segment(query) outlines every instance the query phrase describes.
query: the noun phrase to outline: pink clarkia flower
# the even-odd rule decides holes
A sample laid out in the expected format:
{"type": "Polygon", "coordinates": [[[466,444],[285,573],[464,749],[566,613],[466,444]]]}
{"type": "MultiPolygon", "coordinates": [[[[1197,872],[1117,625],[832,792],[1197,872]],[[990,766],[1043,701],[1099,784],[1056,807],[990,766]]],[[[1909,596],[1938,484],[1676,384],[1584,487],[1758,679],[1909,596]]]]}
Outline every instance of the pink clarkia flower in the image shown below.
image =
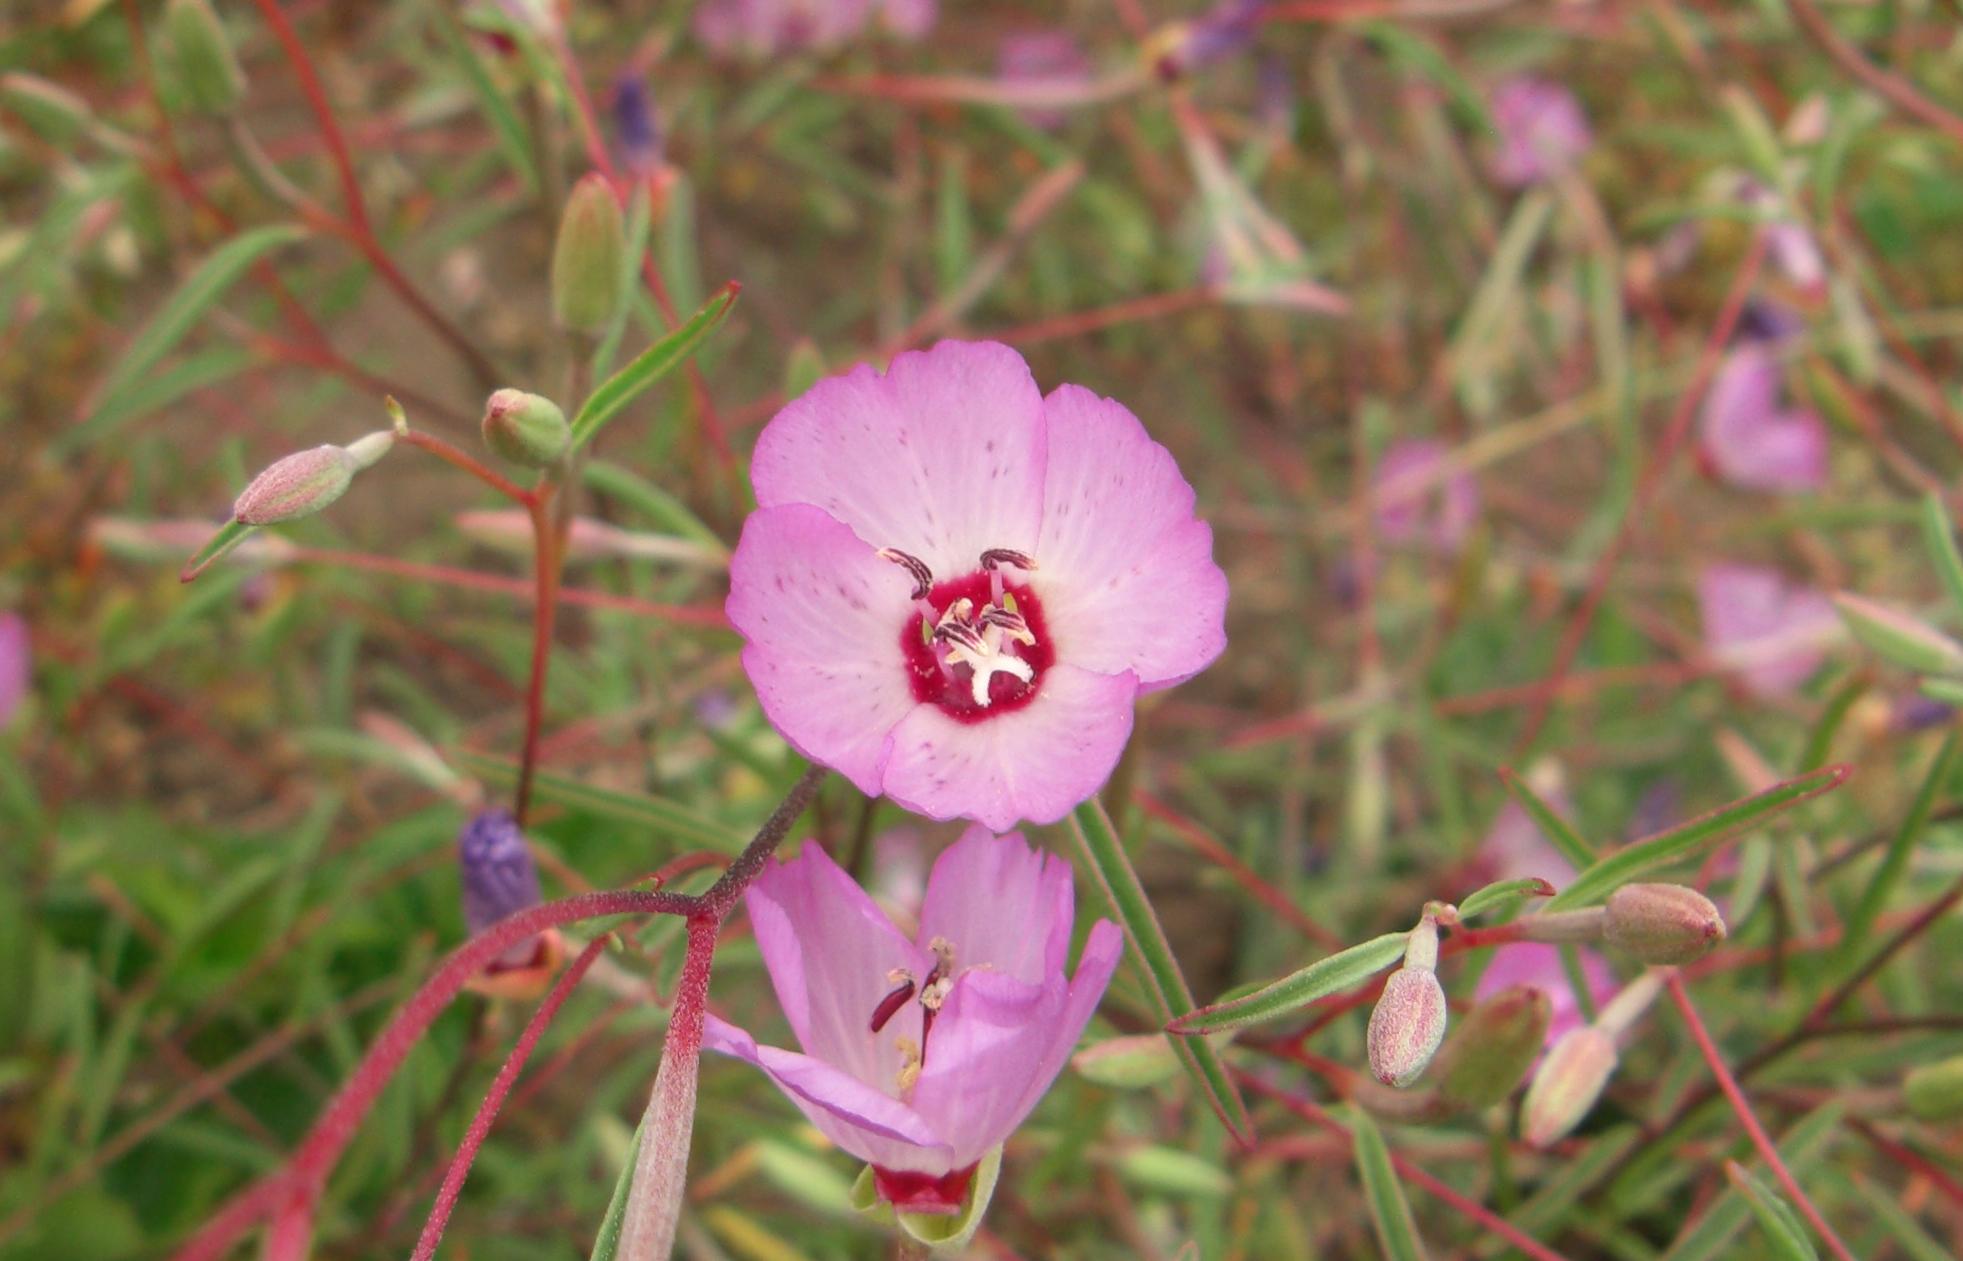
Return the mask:
{"type": "Polygon", "coordinates": [[[1021,356],[1002,344],[943,342],[929,351],[900,354],[884,376],[865,366],[817,384],[781,411],[760,434],[750,469],[758,503],[730,560],[729,620],[748,642],[741,659],[771,722],[804,756],[838,770],[861,789],[935,818],[970,817],[1001,831],[1021,820],[1053,822],[1094,793],[1112,771],[1130,733],[1135,696],[1190,678],[1223,651],[1227,579],[1211,558],[1211,529],[1193,515],[1194,494],[1170,456],[1122,405],[1071,384],[1041,396],[1021,356]]]}
{"type": "Polygon", "coordinates": [[[1824,660],[1827,645],[1838,639],[1842,630],[1832,603],[1823,593],[1789,582],[1777,571],[1749,565],[1711,564],[1700,572],[1697,589],[1705,648],[1716,661],[1736,671],[1748,690],[1761,697],[1777,697],[1797,690],[1824,660]]]}
{"type": "Polygon", "coordinates": [[[1778,492],[1801,492],[1821,489],[1827,478],[1827,430],[1820,416],[1806,409],[1780,409],[1782,378],[1778,359],[1766,345],[1754,341],[1731,349],[1713,380],[1700,414],[1700,450],[1712,470],[1727,482],[1749,489],[1778,492]]]}
{"type": "Polygon", "coordinates": [[[1122,950],[1122,936],[1109,920],[1092,926],[1074,979],[1064,974],[1074,915],[1069,864],[1033,850],[1018,833],[999,838],[976,825],[936,860],[929,877],[917,935],[906,938],[862,889],[817,846],[808,843],[796,860],[772,865],[747,891],[745,901],[773,987],[803,1053],[759,1045],[751,1035],[711,1015],[703,1046],[759,1066],[819,1130],[844,1150],[872,1166],[879,1195],[907,1213],[952,1213],[960,1208],[976,1165],[1026,1118],[1063,1066],[1110,980],[1122,950]]]}
{"type": "Polygon", "coordinates": [[[1508,187],[1524,187],[1552,179],[1575,164],[1593,143],[1591,129],[1574,94],[1561,84],[1527,75],[1504,80],[1493,92],[1490,105],[1500,140],[1492,161],[1493,176],[1508,187]]]}
{"type": "Polygon", "coordinates": [[[1387,542],[1429,545],[1447,553],[1459,551],[1479,514],[1478,486],[1470,474],[1462,471],[1444,472],[1451,451],[1445,443],[1432,440],[1408,440],[1391,444],[1379,461],[1372,477],[1376,531],[1387,542]]]}
{"type": "Polygon", "coordinates": [[[31,684],[31,646],[27,623],[18,613],[0,611],[0,730],[5,728],[27,697],[31,684]]]}

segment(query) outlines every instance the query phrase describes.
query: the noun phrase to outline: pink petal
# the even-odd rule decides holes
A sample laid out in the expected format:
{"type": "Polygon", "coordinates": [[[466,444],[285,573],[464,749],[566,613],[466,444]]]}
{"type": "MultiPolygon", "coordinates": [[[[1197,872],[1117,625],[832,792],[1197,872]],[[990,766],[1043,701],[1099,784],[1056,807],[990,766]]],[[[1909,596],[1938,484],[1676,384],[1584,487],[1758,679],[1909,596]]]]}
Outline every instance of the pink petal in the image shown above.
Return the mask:
{"type": "Polygon", "coordinates": [[[1030,1113],[1058,1075],[1096,1008],[1122,952],[1122,938],[1113,924],[1102,920],[1092,930],[1076,977],[1066,988],[1060,970],[1043,986],[1030,985],[987,970],[962,973],[932,1027],[923,1071],[914,1094],[914,1106],[953,1147],[956,1166],[975,1159],[1006,1138],[1030,1113]]]}
{"type": "Polygon", "coordinates": [[[763,1070],[819,1131],[845,1151],[865,1161],[891,1169],[938,1174],[957,1169],[950,1147],[915,1109],[816,1058],[758,1044],[749,1033],[712,1015],[705,1018],[704,1049],[744,1060],[763,1070]]]}
{"type": "MultiPolygon", "coordinates": [[[[1494,881],[1543,878],[1560,887],[1571,881],[1576,873],[1573,866],[1550,841],[1518,802],[1509,800],[1502,808],[1479,847],[1478,853],[1487,879],[1494,881]]],[[[1573,813],[1563,793],[1551,794],[1550,805],[1565,815],[1573,813]]]]}
{"type": "Polygon", "coordinates": [[[1072,871],[1066,860],[1034,849],[1016,832],[999,838],[978,823],[939,856],[930,872],[918,939],[924,945],[941,936],[956,948],[956,969],[985,965],[997,974],[1035,985],[1064,974],[1074,913],[1072,871]]]}
{"type": "Polygon", "coordinates": [[[1804,683],[1825,657],[1825,646],[1839,634],[1839,620],[1830,600],[1822,593],[1788,582],[1776,571],[1745,565],[1713,564],[1701,570],[1697,589],[1706,649],[1716,660],[1736,670],[1749,690],[1760,696],[1771,697],[1790,693],[1804,683]]]}
{"type": "Polygon", "coordinates": [[[1039,567],[1030,580],[1042,601],[1059,660],[1106,674],[1133,671],[1146,691],[1167,687],[1199,672],[1223,651],[1227,579],[1212,558],[1210,527],[1193,517],[1195,496],[1169,452],[1149,437],[1136,417],[1120,404],[1077,386],[1063,385],[1045,399],[1049,443],[1041,536],[1033,552],[1039,567]]]}
{"type": "Polygon", "coordinates": [[[1479,514],[1478,484],[1465,471],[1442,472],[1451,453],[1445,443],[1431,440],[1408,440],[1395,443],[1385,451],[1373,474],[1377,532],[1391,542],[1432,544],[1445,551],[1457,551],[1479,514]]]}
{"type": "Polygon", "coordinates": [[[907,1003],[878,1034],[871,1031],[870,1020],[881,999],[895,986],[888,973],[898,967],[924,978],[932,961],[901,934],[867,894],[814,843],[807,843],[796,859],[767,867],[744,896],[760,951],[783,1010],[804,1051],[874,1087],[889,1088],[896,1083],[901,1061],[894,1041],[900,1036],[919,1040],[919,1004],[907,1003]]]}
{"type": "Polygon", "coordinates": [[[1712,384],[1700,412],[1700,444],[1717,474],[1737,486],[1770,491],[1805,491],[1819,489],[1827,478],[1827,436],[1823,422],[1811,412],[1778,410],[1782,374],[1777,359],[1764,348],[1754,345],[1735,350],[1727,357],[1712,384]]]}
{"type": "Polygon", "coordinates": [[[883,376],[866,366],[820,382],[777,414],[758,438],[750,471],[760,506],[806,503],[823,509],[875,548],[895,547],[924,561],[939,579],[976,571],[981,553],[996,547],[1035,553],[1042,512],[1044,416],[1041,396],[1021,356],[1002,344],[943,341],[928,351],[901,353],[883,376]]]}
{"type": "Polygon", "coordinates": [[[959,723],[934,705],[920,705],[894,729],[891,752],[883,773],[884,793],[906,808],[936,819],[968,817],[1001,832],[1021,821],[1053,823],[1094,793],[1111,773],[1129,735],[1138,680],[1133,674],[1105,675],[1058,662],[1044,673],[1040,692],[1025,708],[970,724],[959,723]]]}
{"type": "Polygon", "coordinates": [[[0,729],[6,726],[29,692],[32,679],[32,665],[29,629],[25,620],[17,612],[0,613],[0,729]]]}
{"type": "Polygon", "coordinates": [[[869,795],[877,795],[892,730],[915,706],[898,637],[912,618],[911,581],[899,567],[879,557],[849,529],[814,507],[789,505],[751,513],[730,563],[730,593],[725,607],[731,622],[749,642],[741,657],[768,718],[799,752],[844,774],[869,795]]]}
{"type": "Polygon", "coordinates": [[[880,7],[883,22],[887,29],[904,39],[920,39],[931,30],[938,18],[938,0],[881,0],[880,7]]]}

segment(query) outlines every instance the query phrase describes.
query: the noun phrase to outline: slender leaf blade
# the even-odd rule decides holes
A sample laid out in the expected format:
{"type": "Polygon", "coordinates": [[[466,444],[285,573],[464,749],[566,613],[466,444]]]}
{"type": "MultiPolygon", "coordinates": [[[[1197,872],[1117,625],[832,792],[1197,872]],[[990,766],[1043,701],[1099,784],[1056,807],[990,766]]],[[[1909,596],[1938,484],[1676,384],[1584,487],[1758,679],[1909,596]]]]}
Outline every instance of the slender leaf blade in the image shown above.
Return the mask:
{"type": "Polygon", "coordinates": [[[1460,920],[1468,920],[1526,897],[1552,897],[1556,891],[1551,883],[1537,876],[1520,879],[1497,882],[1481,888],[1461,901],[1457,907],[1460,920]]]}
{"type": "Polygon", "coordinates": [[[685,361],[696,350],[733,305],[740,287],[733,281],[686,321],[654,344],[593,391],[580,408],[572,424],[572,449],[578,449],[634,400],[685,361]]]}
{"type": "Polygon", "coordinates": [[[608,1205],[595,1239],[589,1261],[615,1261],[624,1223],[624,1217],[643,1134],[641,1127],[637,1125],[608,1205]]]}
{"type": "Polygon", "coordinates": [[[1735,832],[1763,822],[1785,810],[1839,787],[1851,771],[1846,765],[1836,764],[1782,782],[1761,792],[1719,808],[1652,837],[1633,842],[1609,854],[1578,874],[1574,881],[1545,905],[1549,912],[1589,904],[1645,872],[1687,859],[1735,832]]]}
{"type": "Polygon", "coordinates": [[[1726,1161],[1726,1175],[1732,1186],[1742,1194],[1772,1248],[1772,1254],[1784,1261],[1818,1261],[1818,1256],[1797,1213],[1771,1188],[1736,1161],[1726,1161]]]}
{"type": "Polygon", "coordinates": [[[1597,851],[1548,803],[1535,792],[1523,778],[1509,769],[1502,769],[1500,775],[1503,785],[1511,796],[1518,802],[1545,836],[1577,870],[1585,869],[1599,858],[1597,851]]]}
{"type": "Polygon", "coordinates": [[[1413,1215],[1390,1157],[1388,1148],[1375,1122],[1363,1108],[1351,1108],[1353,1154],[1382,1254],[1386,1261],[1426,1261],[1426,1249],[1417,1232],[1413,1215]]]}
{"type": "MultiPolygon", "coordinates": [[[[1072,831],[1105,898],[1115,914],[1143,972],[1158,1020],[1168,1025],[1177,1014],[1193,1010],[1192,995],[1135,870],[1100,802],[1094,798],[1077,807],[1071,816],[1072,831]]],[[[1201,1038],[1174,1038],[1173,1048],[1205,1097],[1232,1134],[1243,1144],[1251,1143],[1254,1133],[1245,1105],[1214,1047],[1201,1038]]]]}
{"type": "Polygon", "coordinates": [[[1843,926],[1840,951],[1842,965],[1850,965],[1866,950],[1868,933],[1907,870],[1909,859],[1933,812],[1938,799],[1953,774],[1963,733],[1951,730],[1925,776],[1910,807],[1887,846],[1881,862],[1843,926]]]}
{"type": "Polygon", "coordinates": [[[221,527],[197,554],[184,565],[179,574],[180,581],[188,583],[196,579],[212,564],[245,541],[257,527],[245,523],[234,518],[221,527]]]}
{"type": "Polygon", "coordinates": [[[1184,1035],[1209,1034],[1274,1019],[1295,1011],[1316,1000],[1359,984],[1403,957],[1408,941],[1407,933],[1389,933],[1351,947],[1309,965],[1258,990],[1235,999],[1186,1012],[1167,1024],[1167,1031],[1184,1035]]]}
{"type": "Polygon", "coordinates": [[[1920,522],[1926,545],[1933,563],[1955,608],[1963,613],[1963,553],[1959,552],[1949,515],[1940,496],[1932,491],[1921,501],[1920,522]]]}

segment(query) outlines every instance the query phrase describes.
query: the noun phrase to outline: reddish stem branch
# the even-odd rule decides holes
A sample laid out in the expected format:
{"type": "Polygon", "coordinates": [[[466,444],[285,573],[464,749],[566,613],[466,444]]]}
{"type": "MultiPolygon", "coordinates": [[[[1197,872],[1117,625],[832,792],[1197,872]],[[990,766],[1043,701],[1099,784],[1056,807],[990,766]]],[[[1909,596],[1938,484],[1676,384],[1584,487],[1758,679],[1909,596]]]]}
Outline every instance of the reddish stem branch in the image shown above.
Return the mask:
{"type": "Polygon", "coordinates": [[[1758,1121],[1740,1087],[1727,1066],[1692,1004],[1681,977],[1672,969],[1666,981],[1672,1000],[1685,1021],[1714,1078],[1755,1147],[1789,1198],[1839,1261],[1853,1261],[1851,1254],[1791,1174],[1775,1146],[1758,1121]]]}
{"type": "Polygon", "coordinates": [[[551,513],[552,482],[543,484],[541,493],[527,502],[534,536],[535,592],[533,614],[533,641],[525,704],[525,723],[520,767],[515,792],[514,816],[521,827],[526,822],[531,801],[544,714],[544,692],[556,612],[562,557],[561,536],[551,513]]]}
{"type": "Polygon", "coordinates": [[[489,1133],[504,1102],[554,1016],[607,945],[610,938],[604,934],[587,945],[554,984],[521,1032],[452,1157],[413,1254],[414,1261],[428,1261],[433,1257],[477,1152],[489,1133]]]}
{"type": "Polygon", "coordinates": [[[1688,435],[1690,427],[1758,276],[1766,250],[1764,234],[1756,234],[1728,292],[1717,321],[1706,340],[1691,381],[1680,398],[1660,443],[1641,471],[1637,486],[1615,535],[1595,563],[1583,600],[1567,625],[1548,676],[1548,690],[1538,697],[1514,749],[1517,757],[1528,752],[1540,732],[1561,685],[1573,665],[1606,592],[1613,571],[1639,528],[1648,521],[1648,509],[1688,435]]]}
{"type": "Polygon", "coordinates": [[[533,508],[539,497],[536,492],[523,488],[489,467],[470,454],[444,440],[426,432],[411,429],[399,435],[400,440],[407,444],[419,447],[475,477],[522,507],[533,508]]]}

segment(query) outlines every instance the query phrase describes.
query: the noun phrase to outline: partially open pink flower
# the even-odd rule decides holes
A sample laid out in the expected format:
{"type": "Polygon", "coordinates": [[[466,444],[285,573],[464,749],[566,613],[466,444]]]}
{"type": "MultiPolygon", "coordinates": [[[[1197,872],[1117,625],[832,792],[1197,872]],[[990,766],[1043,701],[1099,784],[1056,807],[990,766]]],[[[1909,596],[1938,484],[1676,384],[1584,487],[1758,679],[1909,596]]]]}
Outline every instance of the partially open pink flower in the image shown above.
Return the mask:
{"type": "Polygon", "coordinates": [[[1777,356],[1764,344],[1752,341],[1730,351],[1712,382],[1700,415],[1700,448],[1711,469],[1727,482],[1750,489],[1781,492],[1820,490],[1827,478],[1827,431],[1821,418],[1807,409],[1780,410],[1781,372],[1777,356]]]}
{"type": "Polygon", "coordinates": [[[884,376],[865,366],[818,384],[782,410],[761,433],[750,468],[758,502],[730,563],[729,619],[748,642],[741,657],[769,719],[799,752],[846,775],[861,789],[935,818],[970,817],[1001,831],[1021,820],[1053,822],[1091,795],[1110,774],[1130,733],[1135,696],[1193,676],[1223,651],[1226,578],[1211,558],[1211,529],[1193,515],[1194,494],[1169,455],[1122,405],[1070,384],[1042,397],[1021,357],[1002,344],[944,342],[930,350],[899,355],[884,376]]]}
{"type": "Polygon", "coordinates": [[[1521,75],[1502,82],[1493,92],[1490,105],[1500,140],[1492,162],[1493,177],[1510,187],[1523,187],[1549,180],[1575,164],[1593,142],[1590,127],[1573,93],[1557,82],[1521,75]]]}
{"type": "Polygon", "coordinates": [[[1809,677],[1824,659],[1826,646],[1841,635],[1840,621],[1827,595],[1789,582],[1777,571],[1748,565],[1712,564],[1701,570],[1697,589],[1706,649],[1716,661],[1737,671],[1748,690],[1765,698],[1791,693],[1809,677]]]}
{"type": "Polygon", "coordinates": [[[1395,442],[1383,454],[1373,474],[1373,495],[1378,536],[1389,542],[1427,545],[1446,552],[1457,552],[1478,516],[1479,496],[1476,481],[1465,471],[1447,471],[1450,449],[1445,443],[1423,439],[1395,442]]]}
{"type": "Polygon", "coordinates": [[[977,1164],[1025,1119],[1063,1066],[1106,988],[1122,951],[1122,938],[1113,922],[1100,920],[1091,930],[1074,979],[1065,975],[1073,918],[1073,882],[1067,863],[1033,850],[1018,833],[998,838],[977,825],[938,858],[930,874],[917,935],[910,941],[818,846],[807,844],[796,860],[771,866],[748,890],[744,899],[777,997],[804,1053],[758,1045],[751,1035],[711,1015],[703,1046],[759,1066],[819,1130],[844,1150],[873,1166],[878,1193],[904,1212],[957,1212],[977,1164]]]}

